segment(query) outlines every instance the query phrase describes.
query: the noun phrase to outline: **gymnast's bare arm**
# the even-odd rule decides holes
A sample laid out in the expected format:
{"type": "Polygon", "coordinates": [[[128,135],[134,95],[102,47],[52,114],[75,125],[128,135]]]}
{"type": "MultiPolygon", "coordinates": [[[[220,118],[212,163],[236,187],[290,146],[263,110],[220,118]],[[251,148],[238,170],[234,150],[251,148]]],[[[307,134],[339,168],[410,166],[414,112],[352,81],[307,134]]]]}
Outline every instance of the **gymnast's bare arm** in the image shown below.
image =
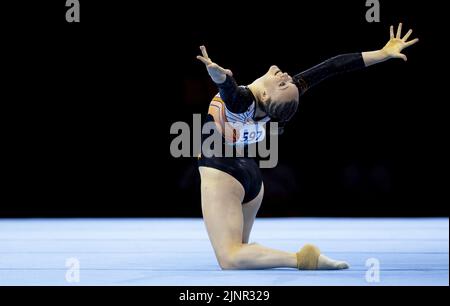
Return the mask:
{"type": "Polygon", "coordinates": [[[409,38],[412,33],[412,30],[409,30],[406,35],[402,39],[401,35],[402,29],[402,23],[400,23],[398,27],[396,35],[394,35],[394,28],[392,25],[390,28],[390,39],[386,45],[381,49],[376,51],[368,52],[363,52],[362,55],[366,67],[394,58],[399,58],[407,61],[406,55],[400,53],[405,49],[417,43],[419,40],[418,38],[408,41],[409,38]]]}

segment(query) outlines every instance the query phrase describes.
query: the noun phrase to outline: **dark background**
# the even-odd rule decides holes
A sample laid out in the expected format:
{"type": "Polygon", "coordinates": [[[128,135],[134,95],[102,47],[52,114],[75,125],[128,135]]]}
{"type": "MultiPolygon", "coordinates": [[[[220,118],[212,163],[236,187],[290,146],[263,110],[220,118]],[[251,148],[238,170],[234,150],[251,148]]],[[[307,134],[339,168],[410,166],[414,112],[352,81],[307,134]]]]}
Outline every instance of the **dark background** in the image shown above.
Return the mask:
{"type": "Polygon", "coordinates": [[[440,2],[381,1],[381,23],[367,23],[365,0],[355,1],[337,1],[241,2],[143,3],[137,2],[81,1],[81,24],[65,22],[65,1],[28,5],[3,13],[9,20],[2,40],[5,47],[3,93],[3,178],[0,217],[119,217],[200,216],[199,178],[194,159],[174,159],[169,153],[171,123],[178,121],[192,122],[192,113],[205,113],[215,89],[202,64],[195,59],[199,45],[205,44],[213,60],[234,72],[239,83],[247,84],[264,73],[272,63],[291,73],[299,72],[337,54],[374,50],[383,47],[389,38],[389,25],[404,21],[404,34],[411,27],[422,41],[406,51],[410,61],[395,60],[327,81],[303,96],[299,112],[280,140],[280,160],[277,169],[263,170],[266,193],[260,216],[447,216],[448,212],[441,197],[446,175],[440,153],[445,142],[444,131],[445,78],[439,77],[444,70],[445,55],[442,22],[438,15],[440,2]]]}

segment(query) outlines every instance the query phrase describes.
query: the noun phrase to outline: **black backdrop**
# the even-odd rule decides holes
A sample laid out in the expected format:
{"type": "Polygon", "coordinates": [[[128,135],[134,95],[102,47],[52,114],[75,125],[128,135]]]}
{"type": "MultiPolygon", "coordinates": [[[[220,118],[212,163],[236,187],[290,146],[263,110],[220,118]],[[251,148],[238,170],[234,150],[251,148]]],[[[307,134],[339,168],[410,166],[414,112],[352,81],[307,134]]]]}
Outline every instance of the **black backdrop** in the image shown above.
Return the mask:
{"type": "Polygon", "coordinates": [[[421,42],[405,52],[409,58],[408,64],[397,60],[333,79],[312,90],[304,97],[298,114],[280,140],[280,162],[276,169],[264,170],[266,195],[260,216],[444,216],[448,214],[441,196],[444,172],[439,147],[443,142],[445,79],[437,75],[443,71],[444,52],[440,33],[442,20],[437,17],[440,2],[381,1],[381,23],[367,23],[365,0],[355,1],[298,1],[262,3],[234,2],[149,3],[133,2],[81,1],[81,22],[69,24],[65,20],[65,1],[35,4],[4,13],[13,15],[4,34],[6,77],[3,95],[4,183],[0,217],[200,216],[199,179],[194,159],[174,159],[169,152],[171,124],[176,121],[192,122],[192,114],[205,112],[215,89],[204,68],[195,58],[200,44],[207,45],[210,56],[222,66],[232,69],[238,81],[244,85],[264,73],[271,64],[276,64],[294,74],[336,54],[380,49],[389,38],[389,25],[402,21],[406,30],[413,27],[421,42]]]}

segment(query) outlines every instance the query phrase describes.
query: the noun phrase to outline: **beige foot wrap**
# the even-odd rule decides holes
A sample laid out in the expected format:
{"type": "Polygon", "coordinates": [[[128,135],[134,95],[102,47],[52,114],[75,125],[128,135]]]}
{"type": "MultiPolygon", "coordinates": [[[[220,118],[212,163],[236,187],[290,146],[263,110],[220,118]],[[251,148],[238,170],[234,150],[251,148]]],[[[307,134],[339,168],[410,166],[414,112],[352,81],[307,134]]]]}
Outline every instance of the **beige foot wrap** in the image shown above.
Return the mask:
{"type": "Polygon", "coordinates": [[[297,266],[299,270],[316,270],[318,267],[318,261],[320,254],[320,250],[315,246],[310,244],[306,244],[299,252],[296,253],[297,257],[297,266]]]}

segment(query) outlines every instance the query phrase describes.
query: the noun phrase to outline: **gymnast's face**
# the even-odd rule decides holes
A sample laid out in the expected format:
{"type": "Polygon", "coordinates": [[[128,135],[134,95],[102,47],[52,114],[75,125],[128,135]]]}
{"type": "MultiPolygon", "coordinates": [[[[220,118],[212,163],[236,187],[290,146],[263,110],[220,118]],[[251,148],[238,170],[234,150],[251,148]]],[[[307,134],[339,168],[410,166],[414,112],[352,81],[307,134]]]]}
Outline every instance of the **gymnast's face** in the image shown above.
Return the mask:
{"type": "Polygon", "coordinates": [[[293,83],[293,78],[286,73],[281,71],[277,66],[273,65],[268,71],[261,79],[261,81],[264,87],[264,95],[272,101],[276,101],[281,103],[294,100],[298,101],[299,97],[298,87],[293,83]]]}

